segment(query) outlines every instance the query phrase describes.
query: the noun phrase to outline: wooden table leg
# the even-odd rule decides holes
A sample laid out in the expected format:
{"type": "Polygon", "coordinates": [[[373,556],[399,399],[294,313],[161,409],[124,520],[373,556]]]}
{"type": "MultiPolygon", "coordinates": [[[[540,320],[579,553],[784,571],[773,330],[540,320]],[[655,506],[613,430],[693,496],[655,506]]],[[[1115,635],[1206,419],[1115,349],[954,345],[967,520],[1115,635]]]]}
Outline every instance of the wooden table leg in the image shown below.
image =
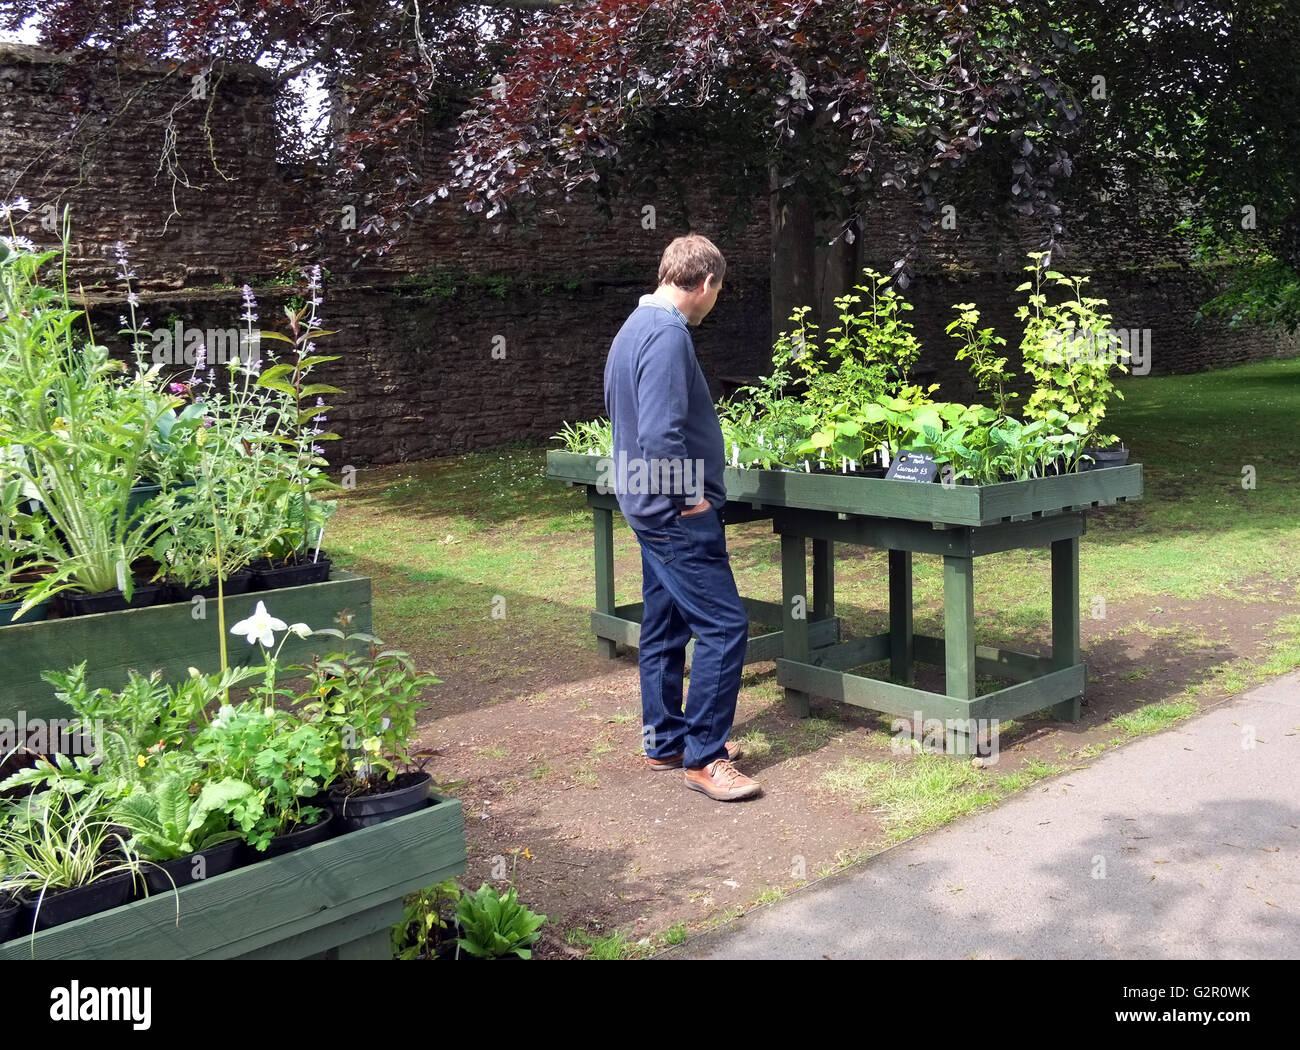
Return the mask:
{"type": "Polygon", "coordinates": [[[812,592],[812,620],[818,620],[835,616],[834,579],[834,542],[826,539],[813,539],[812,544],[813,577],[812,592]]]}
{"type": "MultiPolygon", "coordinates": [[[[613,531],[613,511],[607,508],[593,507],[594,550],[595,554],[596,611],[612,615],[615,611],[613,531]]],[[[617,656],[617,643],[611,639],[598,637],[598,651],[603,658],[612,659],[617,656]]]]}
{"type": "MultiPolygon", "coordinates": [[[[784,596],[782,650],[784,659],[806,662],[810,659],[810,643],[808,625],[809,606],[807,588],[806,547],[804,537],[781,534],[782,591],[784,596]]],[[[785,688],[786,709],[798,717],[808,717],[810,710],[809,695],[801,691],[785,688]]]]}
{"type": "MultiPolygon", "coordinates": [[[[945,656],[945,693],[954,699],[969,700],[976,697],[976,679],[974,613],[973,558],[944,555],[944,589],[945,611],[944,646],[945,656]]],[[[949,723],[945,735],[947,751],[960,754],[973,753],[971,736],[949,723]]]]}
{"type": "Polygon", "coordinates": [[[888,553],[889,575],[890,655],[891,677],[908,685],[915,683],[914,654],[912,552],[892,549],[888,553]]]}
{"type": "MultiPolygon", "coordinates": [[[[1080,617],[1079,537],[1056,540],[1051,545],[1052,625],[1052,663],[1058,669],[1073,666],[1081,662],[1080,617]]],[[[1057,719],[1078,722],[1081,717],[1081,696],[1068,699],[1050,708],[1057,719]]]]}

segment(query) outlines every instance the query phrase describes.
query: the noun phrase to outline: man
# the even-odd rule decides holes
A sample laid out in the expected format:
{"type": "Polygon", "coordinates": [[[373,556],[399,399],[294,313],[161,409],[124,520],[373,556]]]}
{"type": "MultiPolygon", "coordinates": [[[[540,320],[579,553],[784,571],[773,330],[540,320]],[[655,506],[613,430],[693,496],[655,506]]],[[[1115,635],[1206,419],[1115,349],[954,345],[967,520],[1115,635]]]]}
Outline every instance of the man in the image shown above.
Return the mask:
{"type": "Polygon", "coordinates": [[[662,254],[656,292],[643,296],[613,341],[604,376],[605,403],[613,428],[614,460],[619,466],[614,490],[621,510],[637,537],[642,551],[644,613],[640,633],[639,662],[647,762],[654,771],[683,767],[686,786],[724,802],[758,795],[761,786],[733,765],[741,749],[726,740],[733,724],[747,639],[748,619],[731,572],[720,511],[725,504],[723,440],[720,425],[687,325],[698,325],[714,306],[725,274],[725,259],[706,237],[691,235],[675,239],[662,254]],[[683,679],[686,647],[693,632],[696,637],[688,699],[683,712],[683,679]]]}

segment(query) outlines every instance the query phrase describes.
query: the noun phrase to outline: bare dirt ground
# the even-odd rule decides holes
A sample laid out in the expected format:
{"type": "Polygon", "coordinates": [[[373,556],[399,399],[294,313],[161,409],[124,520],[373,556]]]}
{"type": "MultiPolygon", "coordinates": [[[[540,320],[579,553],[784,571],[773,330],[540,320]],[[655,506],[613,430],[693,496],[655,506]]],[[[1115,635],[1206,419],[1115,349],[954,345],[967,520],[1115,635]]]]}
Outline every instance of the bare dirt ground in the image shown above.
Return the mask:
{"type": "MultiPolygon", "coordinates": [[[[549,647],[517,637],[510,651],[491,654],[498,664],[528,666],[527,685],[513,690],[481,677],[481,658],[439,652],[436,665],[444,681],[423,721],[422,744],[441,750],[436,776],[463,801],[470,855],[464,886],[499,877],[518,848],[516,880],[523,902],[551,918],[538,955],[553,958],[583,955],[568,934],[578,928],[597,938],[619,930],[633,945],[645,937],[656,947],[669,927],[701,928],[890,844],[883,808],[860,805],[829,789],[825,777],[845,759],[906,762],[890,749],[889,722],[874,713],[815,699],[810,720],[787,715],[771,662],[747,667],[733,735],[757,742],[739,767],[762,782],[765,794],[749,802],[722,804],[685,789],[680,771],[651,772],[641,756],[639,687],[634,650],[607,662],[590,650],[556,659],[549,647]]],[[[1038,763],[1066,769],[1126,735],[1109,720],[1197,686],[1200,704],[1225,695],[1211,669],[1233,660],[1260,656],[1279,616],[1298,611],[1260,588],[1259,600],[1163,602],[1155,612],[1150,604],[1110,607],[1105,621],[1083,620],[1083,647],[1089,670],[1089,691],[1081,723],[1025,720],[1003,735],[997,764],[979,771],[991,783],[1038,763]]],[[[1042,651],[1043,628],[1001,642],[1026,651],[1042,651]]],[[[942,675],[921,669],[918,685],[941,687],[942,675]]]]}

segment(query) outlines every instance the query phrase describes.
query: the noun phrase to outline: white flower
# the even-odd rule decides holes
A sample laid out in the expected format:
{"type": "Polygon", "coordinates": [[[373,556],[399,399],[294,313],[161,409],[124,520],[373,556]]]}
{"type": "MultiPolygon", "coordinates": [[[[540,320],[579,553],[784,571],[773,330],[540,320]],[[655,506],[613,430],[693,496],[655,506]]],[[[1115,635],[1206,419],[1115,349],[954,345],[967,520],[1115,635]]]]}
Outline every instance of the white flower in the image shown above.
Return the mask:
{"type": "Polygon", "coordinates": [[[287,629],[285,622],[269,615],[263,602],[259,601],[252,616],[234,625],[230,633],[244,636],[250,645],[256,641],[268,648],[275,644],[274,631],[287,629]]]}
{"type": "Polygon", "coordinates": [[[211,723],[211,728],[221,729],[226,727],[230,718],[235,714],[234,708],[230,705],[226,704],[221,706],[216,716],[211,723]]]}
{"type": "Polygon", "coordinates": [[[0,219],[9,219],[15,211],[27,212],[31,209],[29,203],[24,197],[20,196],[12,203],[0,205],[0,219]]]}
{"type": "Polygon", "coordinates": [[[289,625],[288,631],[300,638],[307,638],[313,633],[310,627],[304,623],[299,622],[289,625]]]}

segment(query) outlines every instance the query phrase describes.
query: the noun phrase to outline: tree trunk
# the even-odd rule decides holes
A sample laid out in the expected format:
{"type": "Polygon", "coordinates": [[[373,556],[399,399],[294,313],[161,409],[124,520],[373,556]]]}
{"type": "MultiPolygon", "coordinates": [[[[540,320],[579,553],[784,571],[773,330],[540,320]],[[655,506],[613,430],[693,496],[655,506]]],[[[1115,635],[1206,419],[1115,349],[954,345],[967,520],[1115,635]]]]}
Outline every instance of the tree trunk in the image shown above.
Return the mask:
{"type": "Polygon", "coordinates": [[[818,261],[818,323],[824,327],[834,324],[839,314],[833,302],[837,297],[847,294],[860,279],[860,235],[842,233],[843,219],[824,236],[818,236],[816,246],[818,261]]]}
{"type": "Polygon", "coordinates": [[[770,209],[771,213],[771,329],[773,342],[781,331],[789,329],[789,317],[794,308],[805,305],[817,308],[815,232],[813,203],[801,179],[782,189],[780,173],[773,167],[771,171],[770,209]]]}

